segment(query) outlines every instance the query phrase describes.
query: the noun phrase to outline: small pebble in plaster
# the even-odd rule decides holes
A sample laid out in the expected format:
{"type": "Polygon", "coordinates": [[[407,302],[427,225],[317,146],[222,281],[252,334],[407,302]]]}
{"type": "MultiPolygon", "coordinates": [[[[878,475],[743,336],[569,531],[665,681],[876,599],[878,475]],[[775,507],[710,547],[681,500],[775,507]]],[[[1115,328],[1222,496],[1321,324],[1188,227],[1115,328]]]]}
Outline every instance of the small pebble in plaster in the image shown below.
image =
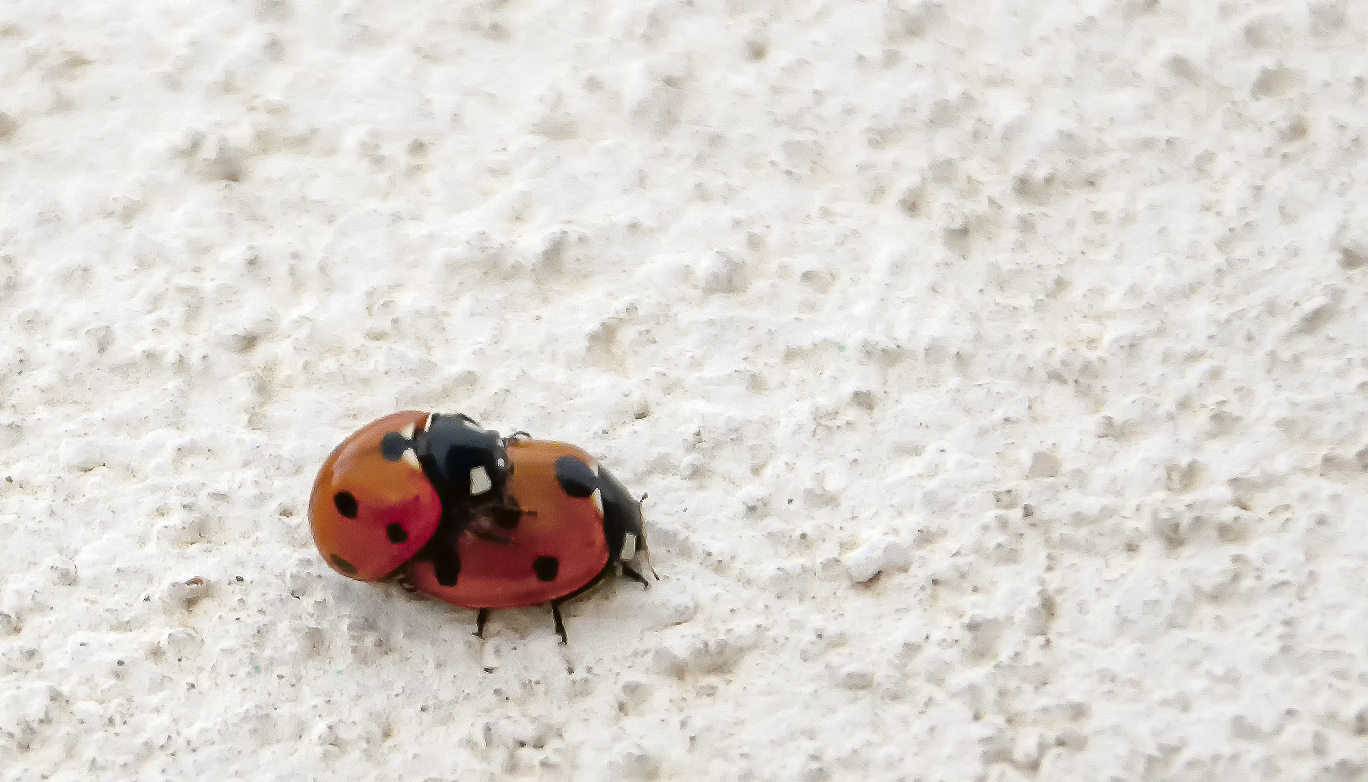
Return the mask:
{"type": "Polygon", "coordinates": [[[1010,509],[1020,507],[1022,504],[1020,493],[1014,489],[994,491],[994,506],[1000,509],[1010,509]]]}
{"type": "Polygon", "coordinates": [[[866,668],[857,665],[849,667],[841,671],[838,678],[838,683],[844,690],[861,691],[870,689],[874,681],[874,673],[866,668]]]}
{"type": "Polygon", "coordinates": [[[187,609],[191,608],[209,594],[209,586],[204,578],[197,576],[185,580],[174,582],[166,587],[164,595],[166,603],[170,605],[177,605],[187,609]]]}
{"type": "Polygon", "coordinates": [[[703,458],[697,455],[688,455],[680,462],[679,472],[681,476],[687,479],[695,478],[703,469],[703,458]]]}
{"type": "Polygon", "coordinates": [[[685,624],[693,620],[699,608],[696,599],[688,594],[676,593],[661,599],[654,616],[647,623],[646,628],[658,630],[685,624]]]}
{"type": "Polygon", "coordinates": [[[660,672],[682,680],[694,676],[712,674],[725,674],[734,669],[755,645],[757,639],[748,635],[738,635],[727,637],[713,637],[698,631],[690,631],[667,638],[654,650],[652,662],[660,672]]]}
{"type": "Polygon", "coordinates": [[[0,112],[0,142],[6,142],[12,139],[16,132],[19,128],[19,124],[13,118],[7,114],[0,112]]]}
{"type": "Polygon", "coordinates": [[[744,507],[747,516],[759,516],[768,508],[770,498],[767,490],[758,486],[751,486],[741,490],[737,495],[744,507]]]}
{"type": "Polygon", "coordinates": [[[1049,478],[1058,476],[1062,468],[1062,463],[1058,457],[1047,452],[1036,452],[1032,455],[1026,477],[1030,479],[1049,478]]]}
{"type": "Polygon", "coordinates": [[[660,760],[656,757],[639,746],[632,746],[618,750],[614,759],[610,764],[613,778],[631,780],[653,780],[660,777],[660,760]]]}
{"type": "Polygon", "coordinates": [[[708,293],[724,293],[731,294],[742,293],[747,286],[745,262],[735,253],[725,250],[719,250],[704,259],[699,269],[703,290],[708,293]]]}
{"type": "Polygon", "coordinates": [[[890,572],[904,572],[910,565],[910,553],[906,545],[899,540],[881,539],[866,544],[845,557],[842,562],[852,584],[862,584],[868,582],[881,573],[890,572]]]}
{"type": "Polygon", "coordinates": [[[1346,246],[1340,249],[1339,265],[1346,270],[1356,270],[1368,265],[1368,251],[1362,248],[1346,246]]]}
{"type": "Polygon", "coordinates": [[[63,441],[58,448],[58,460],[62,467],[79,472],[89,472],[106,464],[106,455],[103,443],[87,437],[79,437],[63,441]]]}

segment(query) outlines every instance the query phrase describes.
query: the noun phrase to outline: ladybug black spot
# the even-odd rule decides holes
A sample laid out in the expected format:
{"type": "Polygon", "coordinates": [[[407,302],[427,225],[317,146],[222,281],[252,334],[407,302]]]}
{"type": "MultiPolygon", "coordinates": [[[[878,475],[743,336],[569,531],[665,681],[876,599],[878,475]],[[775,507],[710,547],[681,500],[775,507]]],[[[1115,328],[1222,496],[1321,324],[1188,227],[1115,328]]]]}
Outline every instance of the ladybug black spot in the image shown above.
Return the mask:
{"type": "Polygon", "coordinates": [[[353,575],[357,573],[357,568],[352,564],[337,554],[333,554],[330,558],[331,562],[341,571],[349,575],[353,575]]]}
{"type": "Polygon", "coordinates": [[[556,477],[562,488],[569,496],[580,498],[588,498],[598,486],[598,477],[588,465],[580,459],[573,456],[566,455],[558,458],[555,464],[556,477]]]}
{"type": "Polygon", "coordinates": [[[358,511],[358,504],[355,498],[350,492],[342,491],[334,495],[334,503],[337,510],[341,515],[347,518],[356,518],[358,511]]]}
{"type": "Polygon", "coordinates": [[[381,441],[381,456],[388,461],[395,462],[400,460],[405,450],[409,448],[412,442],[397,431],[390,431],[385,434],[381,441]]]}
{"type": "Polygon", "coordinates": [[[536,559],[533,564],[533,571],[537,578],[544,582],[548,582],[552,581],[557,577],[559,569],[559,562],[557,558],[552,556],[541,556],[536,559]]]}
{"type": "Polygon", "coordinates": [[[398,544],[406,542],[408,538],[407,532],[401,524],[396,523],[392,523],[387,526],[387,537],[393,543],[398,544]]]}

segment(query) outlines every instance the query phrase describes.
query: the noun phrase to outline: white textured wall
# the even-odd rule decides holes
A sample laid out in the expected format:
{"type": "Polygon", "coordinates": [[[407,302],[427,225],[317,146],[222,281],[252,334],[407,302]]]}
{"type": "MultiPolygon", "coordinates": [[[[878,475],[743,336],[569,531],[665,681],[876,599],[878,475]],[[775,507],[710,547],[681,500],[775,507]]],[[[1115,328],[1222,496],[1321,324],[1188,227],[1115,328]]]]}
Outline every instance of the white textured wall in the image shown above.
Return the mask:
{"type": "Polygon", "coordinates": [[[17,0],[0,5],[0,770],[3,780],[118,778],[537,780],[1347,780],[1368,777],[1368,59],[1368,9],[1355,2],[692,0],[124,3],[17,0]],[[353,427],[403,406],[456,412],[588,447],[649,501],[658,588],[616,582],[568,611],[571,646],[558,648],[545,609],[497,613],[482,645],[469,612],[337,577],[316,558],[304,506],[318,463],[353,427]]]}

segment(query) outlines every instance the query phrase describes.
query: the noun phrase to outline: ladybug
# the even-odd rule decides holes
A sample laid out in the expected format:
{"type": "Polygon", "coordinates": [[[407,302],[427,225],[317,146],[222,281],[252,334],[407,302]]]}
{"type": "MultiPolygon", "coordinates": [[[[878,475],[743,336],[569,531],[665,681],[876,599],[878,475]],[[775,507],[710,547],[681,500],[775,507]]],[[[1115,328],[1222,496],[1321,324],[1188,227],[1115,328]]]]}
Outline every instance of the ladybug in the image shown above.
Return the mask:
{"type": "Polygon", "coordinates": [[[490,610],[550,603],[560,643],[568,642],[560,607],[616,570],[648,587],[648,582],[633,565],[639,559],[649,567],[640,501],[590,455],[573,445],[534,439],[522,432],[505,439],[466,416],[407,411],[386,416],[358,430],[333,451],[318,472],[310,501],[310,521],[315,543],[329,565],[344,576],[369,583],[397,577],[406,588],[462,607],[478,609],[476,636],[482,636],[490,610]]]}

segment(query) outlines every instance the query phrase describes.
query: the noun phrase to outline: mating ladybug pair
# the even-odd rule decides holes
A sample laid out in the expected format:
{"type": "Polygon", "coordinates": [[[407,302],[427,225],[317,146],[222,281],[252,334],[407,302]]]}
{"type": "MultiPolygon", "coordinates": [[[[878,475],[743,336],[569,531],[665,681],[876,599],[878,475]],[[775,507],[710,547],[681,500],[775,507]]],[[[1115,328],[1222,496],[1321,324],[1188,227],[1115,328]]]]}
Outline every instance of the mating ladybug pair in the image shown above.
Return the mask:
{"type": "Polygon", "coordinates": [[[313,537],[325,560],[337,571],[356,580],[375,582],[398,575],[406,587],[461,607],[478,609],[476,634],[481,636],[490,610],[550,603],[561,644],[567,640],[559,605],[591,588],[615,568],[645,585],[647,581],[631,564],[639,557],[649,568],[640,504],[617,479],[577,446],[533,439],[521,432],[505,439],[465,416],[406,411],[382,418],[355,432],[332,453],[320,469],[309,504],[313,537]]]}

